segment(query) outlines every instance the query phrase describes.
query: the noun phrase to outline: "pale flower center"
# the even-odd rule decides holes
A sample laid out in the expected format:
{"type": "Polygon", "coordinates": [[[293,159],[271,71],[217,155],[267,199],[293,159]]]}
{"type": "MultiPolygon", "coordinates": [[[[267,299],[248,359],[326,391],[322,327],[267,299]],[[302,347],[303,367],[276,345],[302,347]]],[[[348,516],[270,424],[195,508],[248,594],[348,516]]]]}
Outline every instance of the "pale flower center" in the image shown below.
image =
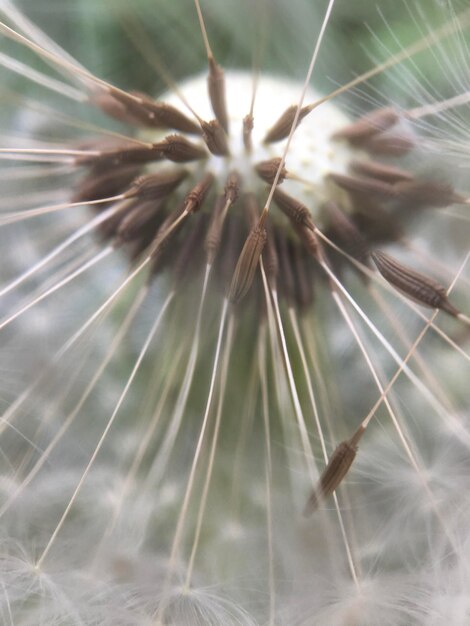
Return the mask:
{"type": "MultiPolygon", "coordinates": [[[[229,134],[230,157],[210,155],[205,168],[213,172],[223,185],[229,172],[235,170],[241,175],[245,190],[257,191],[267,185],[259,179],[254,167],[257,163],[282,156],[285,148],[286,140],[271,144],[264,144],[264,138],[269,130],[288,107],[298,103],[303,85],[287,79],[263,75],[258,80],[253,112],[252,153],[246,151],[243,141],[243,120],[250,110],[253,93],[253,75],[247,71],[225,71],[226,97],[230,125],[229,134]]],[[[313,210],[316,204],[327,199],[329,195],[325,180],[326,175],[331,172],[346,174],[352,158],[352,150],[347,144],[332,141],[332,135],[349,124],[350,120],[338,107],[330,102],[325,102],[306,117],[294,134],[286,160],[286,168],[298,180],[286,180],[282,186],[283,191],[290,193],[313,210]],[[316,201],[312,207],[312,195],[316,201]]],[[[190,79],[177,86],[195,112],[203,119],[208,120],[214,117],[207,90],[207,74],[190,79]]],[[[162,100],[181,109],[181,101],[178,95],[173,92],[162,95],[162,100]]],[[[304,104],[314,102],[321,95],[309,88],[304,104]]],[[[200,164],[189,164],[188,169],[198,169],[200,164]]]]}

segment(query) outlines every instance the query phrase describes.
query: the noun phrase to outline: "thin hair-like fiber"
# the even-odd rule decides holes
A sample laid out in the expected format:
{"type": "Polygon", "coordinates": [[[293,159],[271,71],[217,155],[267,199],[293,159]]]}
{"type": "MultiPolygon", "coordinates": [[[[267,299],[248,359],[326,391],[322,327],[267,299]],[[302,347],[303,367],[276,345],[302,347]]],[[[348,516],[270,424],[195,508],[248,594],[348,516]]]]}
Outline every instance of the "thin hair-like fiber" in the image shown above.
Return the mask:
{"type": "Polygon", "coordinates": [[[470,623],[469,569],[470,381],[470,242],[469,8],[464,0],[371,1],[167,0],[108,1],[0,0],[1,145],[0,150],[0,622],[8,626],[465,626],[470,623]]]}

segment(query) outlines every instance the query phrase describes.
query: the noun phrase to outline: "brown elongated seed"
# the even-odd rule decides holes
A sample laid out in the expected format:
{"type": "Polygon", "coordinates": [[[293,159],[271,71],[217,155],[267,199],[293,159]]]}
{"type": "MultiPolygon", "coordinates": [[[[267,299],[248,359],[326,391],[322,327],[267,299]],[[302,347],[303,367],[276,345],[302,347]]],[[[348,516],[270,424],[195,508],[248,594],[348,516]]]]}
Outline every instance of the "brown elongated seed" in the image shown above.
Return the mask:
{"type": "Polygon", "coordinates": [[[243,140],[244,146],[247,152],[252,152],[252,131],[254,127],[254,118],[252,114],[247,114],[243,119],[243,140]]]}
{"type": "Polygon", "coordinates": [[[199,268],[201,257],[202,245],[205,231],[207,224],[206,216],[202,214],[194,218],[196,223],[191,222],[191,228],[189,234],[183,238],[182,242],[173,266],[174,275],[176,280],[180,283],[190,273],[194,274],[199,268]]]}
{"type": "Polygon", "coordinates": [[[357,208],[352,215],[352,220],[359,230],[369,242],[389,242],[399,240],[403,235],[403,230],[400,222],[387,212],[378,203],[367,203],[365,199],[360,199],[354,203],[357,208]]]}
{"type": "MultiPolygon", "coordinates": [[[[157,232],[163,221],[162,211],[155,213],[153,217],[146,226],[145,229],[141,230],[139,237],[133,240],[127,245],[126,252],[131,262],[136,261],[144,251],[146,251],[154,240],[157,232]]],[[[164,267],[163,258],[161,256],[158,265],[158,272],[164,267]]],[[[156,270],[151,274],[155,277],[156,270]]],[[[167,260],[168,256],[163,257],[167,260]]]]}
{"type": "Polygon", "coordinates": [[[361,426],[351,439],[341,442],[335,449],[330,458],[326,467],[321,475],[316,487],[309,498],[304,511],[305,516],[311,515],[318,507],[322,500],[333,494],[333,493],[344,479],[356,457],[359,441],[365,429],[361,426]]]}
{"type": "Polygon", "coordinates": [[[118,120],[134,125],[155,128],[170,128],[187,133],[200,135],[201,131],[199,125],[172,105],[154,100],[146,94],[136,92],[124,93],[118,90],[113,90],[109,92],[101,92],[94,95],[92,99],[93,103],[106,113],[118,120]]]}
{"type": "Polygon", "coordinates": [[[310,228],[304,225],[299,225],[294,228],[309,254],[313,257],[318,260],[320,253],[320,245],[317,236],[314,231],[310,228]]]}
{"type": "Polygon", "coordinates": [[[220,245],[224,220],[224,208],[226,204],[225,197],[223,196],[219,196],[216,201],[213,209],[209,226],[204,243],[204,247],[207,257],[207,264],[212,265],[216,256],[220,245]]]}
{"type": "Polygon", "coordinates": [[[193,121],[178,109],[172,105],[165,102],[158,102],[147,96],[143,97],[145,110],[148,112],[147,125],[153,128],[171,128],[190,135],[201,135],[201,130],[198,123],[193,121]]]}
{"type": "MultiPolygon", "coordinates": [[[[156,128],[168,128],[177,130],[188,134],[201,135],[201,130],[199,124],[189,118],[174,106],[167,103],[156,101],[149,97],[148,95],[135,92],[131,92],[141,98],[142,102],[140,106],[147,120],[145,125],[156,128]]],[[[134,100],[131,101],[136,104],[134,100]]]]}
{"type": "Polygon", "coordinates": [[[218,261],[216,268],[219,283],[219,287],[224,296],[226,295],[227,287],[231,282],[238,259],[240,250],[244,243],[245,237],[242,226],[242,217],[236,216],[228,220],[226,226],[226,231],[224,231],[223,244],[223,253],[218,261]]]}
{"type": "Polygon", "coordinates": [[[335,173],[331,173],[327,175],[333,182],[346,191],[370,194],[384,198],[390,198],[395,195],[394,186],[388,183],[374,178],[359,178],[335,173]]]}
{"type": "Polygon", "coordinates": [[[459,315],[459,311],[449,302],[446,290],[443,286],[427,276],[417,272],[400,263],[385,253],[377,250],[371,253],[372,258],[378,270],[385,280],[391,284],[411,299],[422,305],[442,310],[455,317],[459,315]]]}
{"type": "Polygon", "coordinates": [[[254,227],[258,223],[260,214],[260,206],[258,202],[257,198],[255,194],[250,192],[243,195],[243,206],[245,215],[250,229],[254,227]]]}
{"type": "Polygon", "coordinates": [[[129,147],[129,148],[136,147],[136,143],[133,141],[110,136],[97,138],[95,137],[87,137],[73,144],[74,148],[78,150],[89,151],[89,150],[103,152],[110,151],[117,148],[122,149],[129,147]]]}
{"type": "MultiPolygon", "coordinates": [[[[274,183],[275,177],[282,160],[281,158],[274,158],[269,160],[263,161],[255,165],[255,169],[259,177],[266,182],[271,185],[274,183]]],[[[282,167],[278,180],[277,184],[281,184],[285,179],[289,175],[285,167],[282,167]]]]}
{"type": "Polygon", "coordinates": [[[279,263],[279,288],[281,293],[286,300],[289,306],[293,306],[295,302],[295,281],[293,263],[293,256],[292,252],[293,246],[291,242],[289,242],[282,231],[280,231],[276,240],[279,263]]]}
{"type": "Polygon", "coordinates": [[[163,157],[174,162],[183,163],[207,158],[209,153],[201,146],[194,143],[182,136],[177,134],[173,134],[168,136],[160,142],[154,144],[154,149],[159,150],[163,157]]]}
{"type": "Polygon", "coordinates": [[[454,203],[464,203],[464,198],[455,192],[452,185],[444,182],[434,181],[424,181],[413,180],[409,181],[400,181],[395,184],[394,188],[399,198],[415,208],[424,208],[428,207],[437,208],[442,208],[454,203]]]}
{"type": "Polygon", "coordinates": [[[128,200],[119,203],[118,210],[98,226],[98,233],[103,240],[108,241],[114,238],[121,222],[124,216],[130,211],[134,205],[134,200],[128,200]]]}
{"type": "Polygon", "coordinates": [[[182,216],[185,211],[183,202],[175,210],[171,211],[169,215],[165,218],[158,230],[153,240],[151,257],[152,259],[152,271],[158,264],[164,251],[167,247],[172,237],[174,237],[179,227],[181,227],[181,221],[176,228],[172,228],[173,224],[182,216]]]}
{"type": "Polygon", "coordinates": [[[401,132],[390,132],[376,134],[365,141],[361,145],[361,147],[370,153],[375,155],[397,157],[404,156],[410,152],[415,146],[415,139],[410,135],[406,135],[401,132]]]}
{"type": "Polygon", "coordinates": [[[214,181],[214,175],[209,172],[203,177],[201,181],[196,184],[186,196],[184,200],[184,205],[187,212],[195,213],[200,209],[214,181]]]}
{"type": "Polygon", "coordinates": [[[271,289],[276,290],[278,274],[279,272],[279,263],[276,248],[274,234],[274,230],[272,224],[268,223],[266,230],[267,234],[266,244],[262,253],[264,267],[268,283],[271,289]]]}
{"type": "Polygon", "coordinates": [[[138,176],[141,171],[141,166],[124,166],[119,168],[114,168],[96,173],[92,171],[80,181],[76,190],[71,199],[71,202],[86,202],[117,195],[126,189],[133,180],[138,176]]]}
{"type": "Polygon", "coordinates": [[[333,233],[340,243],[344,251],[361,263],[368,266],[369,258],[369,253],[367,243],[356,226],[335,202],[329,201],[324,204],[323,208],[328,217],[328,224],[333,233]]]}
{"type": "Polygon", "coordinates": [[[313,279],[313,274],[311,270],[311,265],[307,262],[310,260],[305,258],[303,251],[299,246],[293,246],[292,254],[295,279],[295,296],[297,305],[302,312],[310,309],[314,298],[313,279]]]}
{"type": "Polygon", "coordinates": [[[273,198],[276,204],[294,225],[303,225],[313,230],[314,226],[309,209],[299,201],[278,188],[276,188],[274,192],[273,198]]]}
{"type": "Polygon", "coordinates": [[[344,139],[355,145],[359,145],[371,137],[390,128],[398,122],[400,117],[397,111],[390,106],[385,108],[377,109],[363,116],[354,122],[335,133],[332,137],[334,139],[344,139]]]}
{"type": "Polygon", "coordinates": [[[375,161],[364,161],[354,160],[351,165],[351,169],[356,172],[369,178],[375,178],[391,184],[403,181],[413,181],[413,175],[406,171],[400,168],[388,165],[375,161]]]}
{"type": "Polygon", "coordinates": [[[229,173],[224,189],[224,194],[225,202],[231,205],[235,203],[239,196],[241,184],[241,179],[239,174],[235,169],[229,173]]]}
{"type": "Polygon", "coordinates": [[[140,177],[134,182],[124,196],[130,198],[132,197],[149,198],[155,200],[164,198],[177,188],[188,175],[188,171],[183,169],[153,174],[140,177]]]}
{"type": "Polygon", "coordinates": [[[116,147],[111,149],[103,150],[99,155],[85,155],[74,158],[76,166],[91,166],[97,169],[104,167],[138,164],[162,160],[163,156],[160,149],[153,146],[147,147],[135,146],[131,147],[128,142],[121,147],[116,147]]]}
{"type": "Polygon", "coordinates": [[[168,230],[168,228],[163,229],[163,225],[162,224],[153,239],[147,244],[146,249],[150,248],[152,250],[151,255],[151,260],[148,281],[149,284],[158,273],[162,271],[165,259],[168,255],[168,249],[171,237],[173,233],[168,237],[160,236],[158,240],[160,230],[163,232],[168,230]]]}
{"type": "Polygon", "coordinates": [[[204,140],[210,152],[217,156],[229,156],[230,152],[229,151],[227,136],[225,131],[218,120],[213,120],[209,122],[202,121],[201,126],[204,140]]]}
{"type": "Polygon", "coordinates": [[[229,301],[233,304],[239,303],[249,290],[252,284],[259,261],[261,255],[267,239],[267,233],[264,225],[256,225],[250,232],[246,240],[236,266],[229,291],[228,295],[229,301]]]}
{"type": "Polygon", "coordinates": [[[153,200],[142,203],[134,204],[132,208],[123,216],[116,233],[117,240],[116,245],[129,242],[140,237],[152,221],[155,216],[162,207],[162,200],[153,200]]]}
{"type": "Polygon", "coordinates": [[[91,102],[109,116],[124,123],[136,126],[148,126],[150,120],[149,115],[143,103],[142,95],[121,93],[117,90],[111,89],[106,91],[102,90],[97,91],[91,98],[91,102]],[[137,101],[133,96],[140,98],[137,101]]]}
{"type": "Polygon", "coordinates": [[[225,78],[223,69],[217,64],[214,58],[211,55],[208,60],[209,64],[208,87],[209,98],[210,98],[212,108],[215,116],[226,133],[228,133],[228,118],[226,100],[225,78]]]}
{"type": "MultiPolygon", "coordinates": [[[[287,138],[292,128],[298,107],[297,105],[292,105],[284,111],[284,112],[267,133],[264,139],[264,143],[274,143],[287,138]]],[[[306,105],[300,109],[300,110],[296,126],[297,127],[304,118],[311,112],[312,108],[310,105],[306,105]]]]}
{"type": "Polygon", "coordinates": [[[90,102],[104,113],[113,118],[124,123],[135,125],[139,123],[139,120],[134,117],[128,110],[124,103],[118,100],[113,94],[103,90],[98,90],[90,96],[90,102]]]}

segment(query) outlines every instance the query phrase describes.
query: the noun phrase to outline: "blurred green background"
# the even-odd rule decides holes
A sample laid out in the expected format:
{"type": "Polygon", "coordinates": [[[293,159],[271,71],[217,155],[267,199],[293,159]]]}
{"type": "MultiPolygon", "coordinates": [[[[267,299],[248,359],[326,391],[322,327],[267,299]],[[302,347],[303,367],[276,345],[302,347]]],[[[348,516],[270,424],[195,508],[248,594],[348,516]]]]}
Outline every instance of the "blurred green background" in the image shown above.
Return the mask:
{"type": "MultiPolygon", "coordinates": [[[[202,70],[205,66],[205,55],[193,0],[19,0],[14,1],[19,8],[90,70],[124,88],[140,89],[152,93],[159,93],[165,86],[148,56],[136,49],[135,38],[154,49],[160,60],[176,80],[202,70]]],[[[212,46],[219,61],[226,67],[250,67],[258,51],[252,42],[258,42],[264,70],[300,78],[304,76],[328,0],[236,0],[203,0],[202,5],[212,46]]],[[[455,0],[451,5],[445,0],[414,0],[410,3],[399,0],[336,0],[313,81],[325,92],[371,67],[374,59],[382,60],[453,16],[450,7],[457,12],[465,8],[466,0],[455,0]]],[[[418,66],[408,63],[408,72],[422,71],[424,75],[438,81],[436,87],[443,95],[453,93],[448,74],[442,71],[433,55],[428,54],[417,57],[418,66]]],[[[9,72],[3,83],[21,91],[28,90],[31,86],[9,72]]],[[[389,76],[383,75],[372,81],[371,88],[380,92],[388,87],[389,76]]],[[[39,67],[44,65],[33,56],[15,46],[15,56],[27,58],[29,63],[39,67]]],[[[3,39],[0,50],[11,49],[11,43],[3,39]]]]}

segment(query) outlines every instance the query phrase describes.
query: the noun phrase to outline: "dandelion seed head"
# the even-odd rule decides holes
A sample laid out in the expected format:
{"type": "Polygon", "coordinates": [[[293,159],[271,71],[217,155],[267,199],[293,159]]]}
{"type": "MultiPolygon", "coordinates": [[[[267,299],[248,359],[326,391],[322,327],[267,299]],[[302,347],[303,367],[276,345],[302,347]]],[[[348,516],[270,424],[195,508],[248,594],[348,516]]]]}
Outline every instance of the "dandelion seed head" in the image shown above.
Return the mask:
{"type": "MultiPolygon", "coordinates": [[[[469,614],[468,393],[468,232],[467,129],[464,123],[468,13],[455,2],[435,14],[405,3],[391,22],[380,10],[374,19],[370,5],[347,7],[338,2],[294,3],[161,2],[151,20],[142,20],[142,6],[85,9],[120,27],[114,71],[96,54],[91,63],[98,75],[91,75],[5,0],[0,10],[24,41],[2,26],[1,31],[44,61],[30,98],[12,97],[11,135],[5,137],[0,175],[12,195],[0,199],[0,233],[5,252],[0,289],[2,361],[6,374],[0,437],[0,524],[0,622],[17,626],[154,626],[158,625],[419,626],[467,623],[469,614]],[[306,51],[288,71],[281,65],[292,49],[306,51]],[[63,83],[63,89],[48,91],[52,75],[63,83]],[[312,76],[305,82],[309,54],[312,76]],[[155,23],[160,36],[147,36],[155,23]]],[[[98,37],[95,46],[104,51],[108,37],[98,37]]]]}

